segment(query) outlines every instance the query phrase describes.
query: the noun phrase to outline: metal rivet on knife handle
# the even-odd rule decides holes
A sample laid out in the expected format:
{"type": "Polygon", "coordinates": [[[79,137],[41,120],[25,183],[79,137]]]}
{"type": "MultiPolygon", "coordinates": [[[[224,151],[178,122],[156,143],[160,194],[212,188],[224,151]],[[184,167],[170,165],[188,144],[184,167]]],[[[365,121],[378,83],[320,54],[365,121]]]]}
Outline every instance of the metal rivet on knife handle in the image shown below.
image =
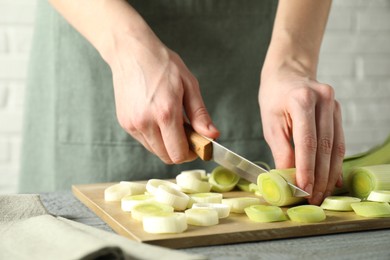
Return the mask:
{"type": "Polygon", "coordinates": [[[208,161],[212,159],[212,145],[211,141],[199,134],[194,131],[191,125],[185,123],[184,126],[188,141],[189,141],[190,149],[194,152],[203,160],[208,161]]]}

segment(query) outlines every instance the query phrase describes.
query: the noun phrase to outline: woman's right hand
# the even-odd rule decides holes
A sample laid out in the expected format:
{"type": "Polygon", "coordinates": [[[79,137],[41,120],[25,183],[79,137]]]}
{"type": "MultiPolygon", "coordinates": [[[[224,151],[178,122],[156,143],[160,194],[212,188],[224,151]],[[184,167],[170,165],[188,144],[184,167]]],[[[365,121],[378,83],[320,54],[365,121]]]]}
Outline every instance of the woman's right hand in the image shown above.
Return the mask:
{"type": "Polygon", "coordinates": [[[136,31],[142,35],[125,35],[118,43],[114,55],[108,60],[112,71],[114,87],[117,117],[120,124],[123,129],[142,144],[151,152],[158,156],[162,161],[168,164],[176,164],[196,159],[196,155],[190,151],[183,125],[186,115],[195,130],[199,133],[211,138],[215,138],[219,135],[218,131],[213,125],[202,98],[197,80],[188,69],[178,54],[167,48],[147,26],[143,30],[136,31]]]}
{"type": "Polygon", "coordinates": [[[190,152],[183,125],[186,115],[196,132],[211,138],[217,138],[219,133],[212,123],[201,96],[198,83],[179,56],[164,45],[153,32],[144,20],[126,0],[50,0],[51,4],[96,48],[111,68],[113,77],[117,117],[124,130],[140,142],[150,151],[155,154],[166,163],[180,163],[195,159],[195,154],[190,152]]]}

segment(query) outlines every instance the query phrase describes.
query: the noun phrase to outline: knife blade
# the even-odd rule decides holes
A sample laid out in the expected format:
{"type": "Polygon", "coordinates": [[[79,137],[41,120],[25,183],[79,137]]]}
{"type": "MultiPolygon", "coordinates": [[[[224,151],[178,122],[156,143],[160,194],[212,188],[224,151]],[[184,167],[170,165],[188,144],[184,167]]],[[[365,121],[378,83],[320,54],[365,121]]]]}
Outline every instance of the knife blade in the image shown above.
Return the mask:
{"type": "MultiPolygon", "coordinates": [[[[194,131],[192,127],[188,124],[185,124],[185,129],[191,150],[195,152],[202,160],[207,161],[213,160],[218,164],[236,173],[241,177],[253,183],[257,183],[257,177],[263,173],[267,172],[269,171],[252,162],[237,154],[223,146],[213,140],[203,136],[194,131]]],[[[298,197],[305,197],[310,195],[310,194],[291,183],[287,182],[290,187],[292,191],[293,196],[298,197]]]]}

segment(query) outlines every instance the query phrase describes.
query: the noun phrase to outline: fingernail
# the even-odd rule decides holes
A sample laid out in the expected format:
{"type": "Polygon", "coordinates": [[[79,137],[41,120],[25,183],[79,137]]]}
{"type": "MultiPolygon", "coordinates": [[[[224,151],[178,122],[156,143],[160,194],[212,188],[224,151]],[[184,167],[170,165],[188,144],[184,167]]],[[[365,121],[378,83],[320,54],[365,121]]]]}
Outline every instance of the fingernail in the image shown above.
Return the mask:
{"type": "Polygon", "coordinates": [[[310,197],[312,196],[313,185],[312,184],[308,184],[304,189],[306,192],[310,194],[309,198],[310,197]]]}
{"type": "Polygon", "coordinates": [[[211,123],[208,125],[208,129],[211,131],[215,132],[219,132],[217,128],[211,123]]]}
{"type": "Polygon", "coordinates": [[[343,178],[344,177],[340,176],[336,184],[336,187],[341,188],[343,185],[343,178]]]}

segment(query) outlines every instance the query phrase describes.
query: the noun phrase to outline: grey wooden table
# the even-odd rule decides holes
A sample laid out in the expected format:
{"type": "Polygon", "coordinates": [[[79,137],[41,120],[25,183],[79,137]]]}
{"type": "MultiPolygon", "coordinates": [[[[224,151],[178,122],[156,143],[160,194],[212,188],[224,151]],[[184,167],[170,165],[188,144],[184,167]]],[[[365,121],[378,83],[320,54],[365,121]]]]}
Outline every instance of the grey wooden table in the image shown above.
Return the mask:
{"type": "MultiPolygon", "coordinates": [[[[384,230],[366,231],[340,234],[278,240],[246,243],[185,249],[180,249],[186,252],[205,255],[212,259],[219,259],[223,260],[236,259],[282,259],[344,259],[357,259],[374,260],[379,259],[390,260],[390,229],[384,230]]],[[[41,197],[44,204],[51,213],[57,215],[79,222],[111,232],[111,228],[107,225],[91,211],[74,197],[70,191],[64,192],[42,193],[41,197]]]]}

